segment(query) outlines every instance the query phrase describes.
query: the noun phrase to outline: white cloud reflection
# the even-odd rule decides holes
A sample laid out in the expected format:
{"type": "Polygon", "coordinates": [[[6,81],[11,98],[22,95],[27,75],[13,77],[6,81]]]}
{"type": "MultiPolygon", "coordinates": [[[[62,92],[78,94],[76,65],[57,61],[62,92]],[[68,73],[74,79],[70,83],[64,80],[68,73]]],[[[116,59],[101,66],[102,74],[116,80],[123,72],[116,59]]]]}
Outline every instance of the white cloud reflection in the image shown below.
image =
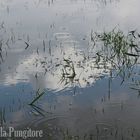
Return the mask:
{"type": "MultiPolygon", "coordinates": [[[[103,68],[98,69],[95,64],[95,58],[89,59],[88,60],[86,56],[85,58],[86,53],[82,50],[83,49],[79,50],[78,44],[79,43],[74,41],[70,35],[69,34],[69,39],[67,33],[63,33],[59,33],[54,35],[54,46],[51,46],[51,54],[48,52],[40,53],[39,51],[39,54],[35,53],[31,54],[25,58],[21,60],[20,61],[16,67],[16,72],[12,73],[10,73],[6,76],[4,84],[5,83],[12,84],[16,84],[23,81],[32,83],[34,88],[46,88],[54,90],[61,90],[66,87],[63,82],[61,83],[62,74],[62,70],[64,67],[64,59],[68,59],[72,61],[74,65],[76,75],[74,79],[78,79],[78,82],[73,82],[82,87],[86,87],[88,85],[92,84],[104,74],[105,74],[105,69],[103,68]],[[55,45],[58,44],[58,46],[55,45]]],[[[72,86],[70,83],[68,87],[72,86]]]]}

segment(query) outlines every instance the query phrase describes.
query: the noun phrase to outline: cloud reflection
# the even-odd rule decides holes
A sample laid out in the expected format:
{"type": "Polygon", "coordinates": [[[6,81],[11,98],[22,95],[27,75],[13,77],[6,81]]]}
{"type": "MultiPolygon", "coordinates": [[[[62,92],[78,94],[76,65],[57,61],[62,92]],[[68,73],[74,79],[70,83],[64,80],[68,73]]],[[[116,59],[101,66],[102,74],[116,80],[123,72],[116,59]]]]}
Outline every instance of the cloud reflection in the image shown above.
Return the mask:
{"type": "Polygon", "coordinates": [[[95,63],[95,58],[89,59],[85,56],[86,54],[83,50],[78,48],[78,43],[74,41],[70,36],[69,38],[67,33],[59,34],[54,34],[54,38],[52,42],[53,46],[51,46],[51,55],[49,51],[47,52],[40,52],[40,50],[39,49],[39,54],[35,53],[31,54],[19,62],[16,68],[16,72],[12,73],[10,73],[6,76],[5,83],[13,84],[17,84],[21,79],[21,81],[30,82],[33,84],[33,87],[44,88],[46,88],[54,90],[61,90],[68,86],[65,86],[63,82],[62,84],[60,81],[62,76],[62,70],[64,67],[64,59],[68,59],[73,62],[75,70],[76,75],[74,79],[75,80],[73,84],[69,84],[68,88],[69,87],[70,87],[74,84],[81,87],[85,87],[88,85],[92,84],[107,72],[104,68],[97,68],[96,64],[95,63]],[[55,45],[58,44],[58,46],[55,45]]]}

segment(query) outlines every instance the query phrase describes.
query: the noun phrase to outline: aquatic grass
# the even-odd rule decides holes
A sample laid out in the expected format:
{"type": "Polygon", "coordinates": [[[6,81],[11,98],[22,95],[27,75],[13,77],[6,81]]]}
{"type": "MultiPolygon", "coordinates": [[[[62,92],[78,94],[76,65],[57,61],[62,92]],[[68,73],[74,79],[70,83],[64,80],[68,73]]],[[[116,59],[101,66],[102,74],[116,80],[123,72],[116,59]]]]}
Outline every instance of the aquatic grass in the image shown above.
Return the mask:
{"type": "Polygon", "coordinates": [[[43,91],[40,93],[39,94],[39,89],[38,88],[37,93],[36,97],[31,101],[32,102],[28,104],[31,105],[32,105],[40,99],[45,93],[45,91],[43,91]]]}
{"type": "Polygon", "coordinates": [[[45,41],[43,39],[43,50],[45,53],[46,48],[45,41]]]}
{"type": "Polygon", "coordinates": [[[29,43],[28,44],[25,40],[24,42],[26,45],[25,50],[30,46],[29,43]]]}
{"type": "Polygon", "coordinates": [[[71,60],[63,58],[65,59],[62,60],[66,63],[64,64],[62,64],[62,68],[63,66],[62,71],[60,82],[61,82],[61,83],[65,81],[65,85],[70,84],[68,83],[73,83],[74,81],[74,79],[76,75],[75,68],[74,69],[74,64],[71,60]]]}
{"type": "Polygon", "coordinates": [[[34,114],[36,116],[40,115],[44,117],[45,117],[44,111],[45,112],[42,108],[41,108],[33,104],[30,104],[30,106],[35,110],[31,112],[33,113],[31,114],[34,114]]]}
{"type": "Polygon", "coordinates": [[[4,62],[4,60],[2,54],[2,50],[3,52],[2,48],[3,44],[1,39],[0,44],[0,57],[2,62],[4,62]]]}
{"type": "MultiPolygon", "coordinates": [[[[105,32],[101,34],[99,34],[97,35],[99,40],[97,41],[101,41],[103,43],[102,47],[102,51],[104,51],[104,55],[106,53],[108,58],[110,59],[114,59],[117,58],[117,60],[118,64],[122,64],[127,62],[128,65],[131,56],[135,57],[136,60],[136,57],[139,57],[139,54],[137,50],[138,50],[138,45],[137,38],[133,38],[135,37],[131,34],[130,33],[132,32],[129,32],[126,36],[122,31],[118,30],[117,31],[113,30],[109,32],[105,32]]],[[[132,61],[131,62],[132,64],[132,61]]]]}
{"type": "MultiPolygon", "coordinates": [[[[93,37],[92,38],[96,38],[96,44],[99,43],[101,48],[101,50],[97,52],[96,53],[96,63],[98,67],[100,65],[98,64],[102,61],[104,62],[104,66],[109,63],[111,66],[113,68],[118,71],[118,75],[119,75],[122,77],[127,76],[127,77],[131,76],[129,75],[138,64],[140,55],[139,52],[140,49],[139,44],[139,40],[140,36],[138,32],[135,30],[127,32],[129,33],[124,33],[124,32],[116,28],[108,32],[99,33],[95,33],[93,37]]],[[[91,39],[93,40],[95,39],[91,39]]]]}
{"type": "Polygon", "coordinates": [[[0,108],[0,123],[2,127],[5,122],[6,124],[5,112],[5,108],[0,108]]]}
{"type": "Polygon", "coordinates": [[[108,140],[117,140],[134,139],[139,139],[140,135],[139,137],[139,130],[135,129],[130,127],[124,128],[121,127],[121,124],[108,124],[100,122],[101,123],[96,123],[94,127],[91,132],[85,132],[81,134],[75,134],[71,132],[68,128],[64,129],[62,129],[60,130],[62,134],[61,139],[64,140],[99,140],[103,139],[108,140]]]}

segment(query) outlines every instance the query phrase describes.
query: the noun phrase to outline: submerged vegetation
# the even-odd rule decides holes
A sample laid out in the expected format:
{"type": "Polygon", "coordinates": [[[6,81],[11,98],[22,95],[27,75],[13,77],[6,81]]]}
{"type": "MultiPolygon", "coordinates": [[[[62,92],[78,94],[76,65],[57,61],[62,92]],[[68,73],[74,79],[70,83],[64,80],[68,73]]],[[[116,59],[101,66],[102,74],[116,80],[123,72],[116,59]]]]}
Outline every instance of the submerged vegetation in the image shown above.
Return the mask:
{"type": "MultiPolygon", "coordinates": [[[[128,140],[140,140],[140,126],[139,122],[140,114],[139,105],[140,107],[140,101],[138,97],[140,97],[140,35],[138,22],[134,23],[134,18],[139,16],[136,12],[139,13],[139,8],[128,16],[130,12],[130,7],[134,10],[134,7],[130,4],[136,2],[129,1],[130,6],[127,7],[127,0],[72,0],[24,0],[20,1],[16,0],[0,0],[1,13],[0,18],[0,99],[0,125],[6,129],[10,126],[21,127],[26,126],[43,130],[44,134],[43,139],[54,140],[128,140]],[[120,25],[112,29],[116,23],[118,20],[120,25]],[[131,30],[127,32],[126,29],[134,29],[136,26],[138,30],[131,30]],[[126,20],[124,29],[124,16],[126,20]],[[95,28],[90,32],[92,27],[95,28]],[[133,23],[130,28],[131,22],[133,23]],[[134,14],[134,17],[130,17],[134,14]],[[107,28],[112,30],[106,30],[107,28]]],[[[138,4],[131,4],[135,6],[138,4]]]]}
{"type": "Polygon", "coordinates": [[[62,73],[62,77],[60,81],[61,83],[65,81],[65,85],[66,85],[70,82],[74,82],[73,81],[76,75],[74,66],[73,62],[68,59],[64,59],[64,62],[67,63],[63,65],[62,73]]]}
{"type": "Polygon", "coordinates": [[[124,65],[129,68],[130,67],[136,64],[137,64],[138,59],[140,55],[140,53],[139,55],[140,49],[139,45],[140,38],[139,34],[135,31],[131,31],[129,32],[125,35],[121,30],[117,30],[117,32],[115,29],[109,32],[105,32],[101,34],[99,34],[95,33],[95,34],[100,42],[101,42],[102,49],[101,51],[96,53],[98,57],[102,57],[104,60],[105,61],[110,61],[113,67],[114,66],[116,67],[114,68],[119,68],[123,66],[124,65]]]}
{"type": "MultiPolygon", "coordinates": [[[[94,71],[96,69],[101,69],[107,71],[107,73],[113,73],[117,76],[119,75],[122,79],[122,83],[123,83],[125,79],[132,78],[136,72],[139,76],[139,74],[137,70],[139,68],[140,48],[140,34],[136,31],[131,31],[127,33],[125,33],[122,31],[118,29],[113,29],[112,31],[108,32],[98,33],[96,32],[91,34],[91,42],[93,42],[94,43],[92,51],[88,50],[89,51],[88,55],[82,54],[81,54],[83,59],[77,62],[76,60],[73,61],[69,59],[64,59],[65,64],[58,65],[61,67],[63,66],[62,70],[62,74],[61,83],[65,81],[65,85],[66,85],[70,82],[74,82],[79,81],[79,77],[85,72],[86,74],[87,70],[87,66],[90,70],[90,71],[94,71]],[[77,72],[77,68],[78,66],[83,70],[81,74],[75,72],[77,72]],[[67,72],[67,67],[69,70],[69,72],[67,72]],[[71,75],[69,73],[70,71],[71,75]]],[[[94,75],[88,75],[85,80],[88,81],[88,78],[95,78],[94,75]]]]}
{"type": "MultiPolygon", "coordinates": [[[[115,75],[119,75],[122,79],[122,84],[127,78],[127,80],[132,79],[133,83],[136,76],[135,75],[138,77],[139,77],[140,72],[139,74],[140,52],[140,34],[135,30],[127,32],[129,33],[124,33],[123,31],[115,29],[113,29],[113,30],[109,32],[105,32],[100,34],[96,33],[95,34],[94,38],[97,38],[97,41],[101,47],[101,50],[96,53],[96,57],[98,64],[101,60],[102,61],[104,62],[104,66],[109,63],[113,70],[115,70],[117,74],[115,75]]],[[[137,80],[139,79],[137,77],[137,80]]],[[[139,81],[136,82],[139,83],[139,81]]]]}
{"type": "Polygon", "coordinates": [[[33,100],[29,105],[34,105],[34,103],[42,97],[45,93],[45,91],[42,91],[40,94],[39,89],[36,94],[36,96],[33,100]]]}

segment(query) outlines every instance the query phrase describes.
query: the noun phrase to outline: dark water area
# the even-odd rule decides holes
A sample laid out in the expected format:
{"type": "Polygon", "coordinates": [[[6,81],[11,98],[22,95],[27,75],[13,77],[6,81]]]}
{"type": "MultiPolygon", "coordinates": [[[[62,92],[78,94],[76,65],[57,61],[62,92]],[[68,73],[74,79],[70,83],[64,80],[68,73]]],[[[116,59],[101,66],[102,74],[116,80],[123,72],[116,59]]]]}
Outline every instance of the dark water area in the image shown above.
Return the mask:
{"type": "MultiPolygon", "coordinates": [[[[10,127],[17,129],[23,129],[43,130],[43,137],[31,138],[26,139],[41,140],[132,140],[140,140],[140,87],[140,45],[139,0],[128,1],[124,0],[29,0],[0,0],[0,126],[6,130],[10,127]]],[[[19,137],[3,138],[0,136],[0,140],[13,140],[24,139],[19,137]]]]}

